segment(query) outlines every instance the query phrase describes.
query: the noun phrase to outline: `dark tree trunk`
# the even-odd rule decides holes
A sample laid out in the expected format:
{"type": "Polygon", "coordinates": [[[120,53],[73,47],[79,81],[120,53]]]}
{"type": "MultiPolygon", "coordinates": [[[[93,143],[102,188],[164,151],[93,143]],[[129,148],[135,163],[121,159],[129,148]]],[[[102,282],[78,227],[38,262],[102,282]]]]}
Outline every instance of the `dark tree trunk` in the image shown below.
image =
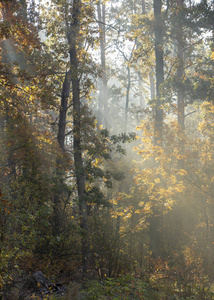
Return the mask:
{"type": "Polygon", "coordinates": [[[81,47],[80,46],[78,39],[80,32],[80,18],[81,0],[73,0],[73,17],[69,35],[68,40],[70,48],[69,55],[70,53],[71,76],[73,99],[73,137],[74,157],[75,173],[78,193],[79,203],[80,223],[82,231],[82,236],[81,240],[82,244],[82,254],[83,274],[86,275],[89,263],[90,250],[89,241],[88,214],[87,216],[87,201],[85,187],[84,169],[82,156],[81,141],[81,113],[80,90],[80,84],[78,70],[79,64],[77,52],[77,47],[81,47]]]}
{"type": "Polygon", "coordinates": [[[106,48],[105,33],[105,4],[100,5],[99,1],[97,5],[97,10],[100,33],[100,43],[101,59],[102,75],[101,80],[102,78],[102,83],[100,91],[99,104],[99,115],[98,119],[102,125],[103,121],[105,128],[108,128],[109,124],[108,120],[109,120],[108,116],[109,114],[107,88],[107,82],[106,65],[105,46],[106,48]]]}
{"type": "Polygon", "coordinates": [[[146,13],[145,6],[145,0],[142,0],[142,14],[145,14],[146,13]]]}
{"type": "MultiPolygon", "coordinates": [[[[156,93],[155,114],[155,118],[154,141],[154,145],[162,146],[163,115],[163,111],[161,99],[161,86],[164,82],[163,59],[163,44],[162,21],[161,10],[162,4],[162,0],[154,0],[154,8],[155,30],[155,47],[156,69],[156,93]]],[[[150,219],[150,247],[151,253],[153,258],[162,257],[162,244],[161,221],[161,210],[158,204],[154,204],[153,209],[153,214],[150,219]]]]}
{"type": "Polygon", "coordinates": [[[62,150],[58,155],[56,162],[56,190],[54,195],[53,216],[53,232],[54,236],[56,236],[60,234],[61,230],[61,221],[62,199],[62,195],[63,191],[61,189],[62,186],[64,181],[63,154],[65,141],[66,119],[68,104],[68,99],[70,91],[71,79],[70,72],[67,72],[64,79],[61,98],[61,103],[59,116],[58,133],[57,138],[60,148],[60,150],[62,150]]]}
{"type": "Polygon", "coordinates": [[[27,5],[26,0],[20,0],[20,11],[19,13],[22,18],[26,21],[27,21],[28,12],[27,11],[27,5]]]}
{"type": "Polygon", "coordinates": [[[156,95],[155,116],[155,129],[154,144],[157,145],[162,145],[162,140],[163,120],[163,110],[161,100],[161,85],[162,85],[164,81],[163,60],[163,42],[162,23],[161,10],[162,4],[162,0],[154,0],[154,7],[155,29],[155,47],[156,69],[156,95]]]}
{"type": "Polygon", "coordinates": [[[161,223],[161,218],[159,209],[153,208],[153,214],[150,218],[150,226],[149,230],[150,236],[150,245],[151,257],[153,258],[157,258],[162,256],[162,242],[161,223]]]}
{"type": "Polygon", "coordinates": [[[62,94],[61,99],[61,104],[60,109],[58,131],[57,139],[61,149],[64,150],[65,136],[66,122],[66,118],[68,106],[68,98],[70,93],[71,79],[71,72],[69,71],[67,72],[66,73],[65,78],[63,84],[62,94]]]}
{"type": "MultiPolygon", "coordinates": [[[[185,127],[184,123],[185,121],[185,107],[184,94],[184,90],[182,85],[182,81],[184,76],[184,37],[182,25],[182,21],[179,17],[178,22],[176,25],[177,35],[177,44],[178,58],[177,77],[177,81],[179,85],[178,84],[177,92],[178,118],[178,122],[180,129],[181,136],[180,136],[179,141],[179,145],[180,153],[178,153],[182,156],[184,152],[183,136],[185,127]]],[[[180,10],[183,9],[183,0],[177,0],[177,5],[178,13],[180,13],[180,10]]],[[[184,169],[184,159],[179,157],[178,162],[178,168],[180,169],[184,169]]]]}
{"type": "Polygon", "coordinates": [[[128,80],[127,82],[126,97],[125,115],[125,123],[124,130],[126,134],[127,131],[128,120],[129,104],[130,89],[131,87],[131,79],[130,68],[131,67],[127,66],[127,74],[128,76],[127,80],[128,80]]]}
{"type": "MultiPolygon", "coordinates": [[[[149,75],[150,87],[150,98],[153,102],[155,98],[155,84],[154,75],[152,71],[151,71],[149,75]]],[[[153,117],[155,120],[155,110],[153,107],[153,117]]]]}

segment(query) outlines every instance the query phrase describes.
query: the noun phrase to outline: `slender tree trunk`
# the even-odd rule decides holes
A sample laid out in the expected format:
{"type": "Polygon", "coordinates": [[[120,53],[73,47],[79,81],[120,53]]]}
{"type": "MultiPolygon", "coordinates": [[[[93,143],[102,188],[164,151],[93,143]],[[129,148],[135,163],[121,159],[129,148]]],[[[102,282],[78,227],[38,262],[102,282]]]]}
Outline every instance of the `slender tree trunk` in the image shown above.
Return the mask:
{"type": "MultiPolygon", "coordinates": [[[[184,92],[182,87],[181,84],[180,85],[178,88],[177,94],[178,110],[178,123],[180,126],[183,131],[184,129],[184,110],[185,106],[184,99],[184,92]]],[[[179,63],[177,71],[177,74],[179,82],[181,82],[183,78],[184,74],[183,61],[184,59],[183,50],[184,52],[183,47],[179,42],[178,47],[178,55],[179,63]]]]}
{"type": "Polygon", "coordinates": [[[157,208],[153,207],[153,214],[150,218],[150,225],[149,229],[150,239],[150,245],[151,257],[153,258],[157,258],[162,256],[162,243],[161,224],[161,219],[160,212],[157,208]]]}
{"type": "Polygon", "coordinates": [[[114,267],[113,265],[116,265],[115,266],[114,273],[115,276],[116,274],[116,272],[118,264],[120,251],[120,232],[121,220],[120,216],[117,216],[116,225],[115,240],[115,244],[114,251],[112,251],[112,257],[113,255],[112,263],[114,264],[112,265],[111,269],[113,269],[114,267]]]}
{"type": "Polygon", "coordinates": [[[19,13],[22,18],[26,21],[27,21],[27,14],[28,16],[27,8],[27,4],[26,0],[20,0],[20,11],[19,13]]]}
{"type": "Polygon", "coordinates": [[[146,13],[145,6],[145,0],[142,0],[142,14],[145,14],[146,13]]]}
{"type": "MultiPolygon", "coordinates": [[[[155,98],[155,84],[154,75],[152,71],[151,71],[149,75],[150,87],[150,98],[153,102],[155,98]]],[[[153,107],[153,117],[155,120],[155,110],[153,107]]]]}
{"type": "MultiPolygon", "coordinates": [[[[183,137],[185,126],[184,124],[185,120],[185,107],[184,94],[184,90],[182,86],[182,82],[184,75],[184,40],[182,24],[182,20],[180,19],[179,18],[177,25],[176,23],[177,35],[177,45],[178,57],[177,78],[178,85],[177,92],[177,96],[178,114],[177,119],[178,117],[178,122],[180,129],[179,147],[180,151],[180,155],[182,155],[184,151],[183,137]]],[[[179,170],[180,169],[184,169],[184,159],[182,158],[178,158],[178,162],[177,162],[179,170]]],[[[177,8],[179,14],[182,9],[183,9],[183,0],[177,0],[177,8]]]]}
{"type": "Polygon", "coordinates": [[[124,126],[125,124],[124,129],[125,133],[127,132],[128,120],[129,104],[130,89],[131,85],[131,79],[130,68],[131,67],[127,66],[127,72],[128,78],[127,76],[128,83],[127,81],[126,97],[125,115],[125,122],[124,126]]]}
{"type": "Polygon", "coordinates": [[[68,40],[70,48],[69,55],[70,53],[71,79],[72,84],[73,102],[73,137],[74,159],[75,173],[77,185],[78,194],[79,202],[80,224],[82,232],[81,243],[82,241],[82,255],[83,273],[85,277],[88,268],[90,251],[89,240],[88,216],[87,213],[87,201],[85,187],[84,169],[82,156],[81,139],[81,113],[80,90],[80,83],[78,71],[79,64],[77,52],[77,49],[81,47],[80,42],[78,41],[80,33],[80,20],[81,0],[73,0],[73,16],[72,23],[70,27],[70,33],[68,37],[68,40]]]}
{"type": "Polygon", "coordinates": [[[161,10],[162,4],[162,0],[154,0],[154,7],[155,29],[155,44],[156,72],[156,95],[155,116],[155,125],[154,144],[157,145],[162,145],[162,140],[163,120],[163,110],[161,100],[161,85],[162,85],[164,81],[163,60],[163,40],[162,25],[161,10]]]}
{"type": "Polygon", "coordinates": [[[61,225],[62,195],[63,191],[61,190],[64,180],[63,175],[64,177],[64,171],[62,166],[63,164],[63,154],[65,141],[66,119],[68,104],[68,96],[69,98],[71,79],[70,72],[66,72],[65,78],[63,84],[61,99],[61,103],[59,117],[58,132],[57,139],[61,150],[62,150],[58,155],[56,162],[56,190],[54,195],[53,216],[53,235],[56,236],[60,234],[61,230],[61,225]]]}
{"type": "MultiPolygon", "coordinates": [[[[154,0],[154,8],[155,30],[155,47],[156,69],[156,94],[155,113],[155,117],[154,140],[154,145],[162,146],[163,114],[163,110],[161,100],[161,86],[164,82],[163,59],[163,44],[162,23],[161,10],[162,4],[162,0],[154,0]]],[[[150,248],[153,258],[162,257],[162,244],[161,221],[161,208],[154,204],[153,209],[153,214],[150,219],[150,248]]]]}
{"type": "Polygon", "coordinates": [[[107,82],[106,65],[105,46],[106,48],[105,29],[105,4],[100,4],[100,2],[98,2],[97,6],[97,10],[100,33],[100,42],[101,60],[102,74],[102,78],[101,76],[102,82],[100,92],[99,102],[100,118],[97,118],[102,120],[106,129],[109,125],[108,121],[109,119],[109,114],[107,88],[107,82]]]}
{"type": "Polygon", "coordinates": [[[144,93],[143,88],[144,81],[141,74],[140,73],[139,71],[138,74],[138,82],[140,95],[139,96],[139,104],[141,109],[145,109],[146,104],[145,101],[144,93]]]}
{"type": "MultiPolygon", "coordinates": [[[[133,258],[133,236],[132,232],[130,232],[129,241],[129,270],[130,274],[132,272],[133,258]]],[[[133,228],[134,220],[134,212],[132,212],[131,221],[131,226],[129,227],[133,228]]]]}
{"type": "Polygon", "coordinates": [[[62,92],[61,101],[60,111],[59,118],[59,125],[57,139],[61,149],[64,150],[65,138],[66,120],[67,111],[68,107],[68,98],[70,93],[71,77],[71,73],[69,70],[67,73],[66,71],[65,79],[64,79],[62,92]]]}

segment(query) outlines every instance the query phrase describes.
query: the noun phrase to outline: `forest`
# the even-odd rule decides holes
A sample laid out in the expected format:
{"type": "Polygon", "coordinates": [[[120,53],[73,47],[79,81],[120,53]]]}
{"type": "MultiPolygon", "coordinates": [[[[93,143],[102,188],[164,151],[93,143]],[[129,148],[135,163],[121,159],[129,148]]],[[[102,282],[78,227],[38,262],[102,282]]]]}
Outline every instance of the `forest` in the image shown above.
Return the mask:
{"type": "Polygon", "coordinates": [[[0,0],[0,232],[0,300],[110,299],[177,300],[187,299],[198,300],[214,300],[214,2],[207,0],[0,0]]]}

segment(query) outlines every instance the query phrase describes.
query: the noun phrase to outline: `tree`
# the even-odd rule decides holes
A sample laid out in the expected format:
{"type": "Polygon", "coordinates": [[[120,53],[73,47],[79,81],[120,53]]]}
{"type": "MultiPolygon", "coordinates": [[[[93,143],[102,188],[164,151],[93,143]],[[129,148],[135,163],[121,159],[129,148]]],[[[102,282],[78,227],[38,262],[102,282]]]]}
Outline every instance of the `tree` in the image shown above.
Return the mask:
{"type": "Polygon", "coordinates": [[[162,10],[162,1],[160,0],[154,0],[154,5],[153,3],[154,8],[155,36],[155,54],[156,62],[155,66],[156,72],[156,93],[155,114],[155,121],[154,140],[154,144],[157,145],[162,145],[163,117],[163,111],[161,98],[162,98],[161,90],[161,86],[164,82],[164,75],[163,54],[163,22],[161,8],[162,10]]]}
{"type": "MultiPolygon", "coordinates": [[[[56,163],[56,184],[54,197],[53,210],[53,235],[57,237],[58,235],[59,237],[62,229],[62,201],[63,189],[65,190],[64,178],[65,172],[65,162],[62,160],[65,160],[65,151],[66,123],[66,119],[68,107],[68,98],[70,93],[71,77],[71,71],[66,71],[65,78],[63,83],[61,99],[61,103],[59,117],[58,127],[57,140],[60,148],[57,156],[56,163]]],[[[69,193],[68,196],[69,198],[69,193]]]]}
{"type": "Polygon", "coordinates": [[[82,230],[82,257],[83,269],[84,275],[88,268],[90,252],[89,237],[89,233],[87,211],[86,193],[83,162],[82,156],[81,141],[81,127],[80,94],[80,87],[78,70],[79,66],[79,62],[78,58],[77,49],[80,48],[81,50],[81,45],[79,41],[80,27],[80,15],[82,7],[81,6],[81,1],[77,0],[73,0],[73,16],[68,33],[68,37],[70,61],[71,71],[72,92],[73,102],[73,141],[74,157],[75,173],[77,185],[78,194],[80,211],[80,222],[82,230]]]}
{"type": "MultiPolygon", "coordinates": [[[[155,109],[154,132],[154,146],[162,146],[163,136],[163,110],[161,86],[163,85],[164,81],[164,76],[163,53],[163,28],[162,11],[161,13],[162,7],[162,0],[155,0],[153,5],[154,9],[154,14],[155,30],[154,35],[155,33],[155,54],[156,86],[156,94],[155,109]]],[[[161,214],[160,207],[154,204],[152,217],[151,215],[150,220],[150,240],[152,256],[153,258],[161,257],[163,249],[162,250],[161,223],[161,214]]]]}
{"type": "Polygon", "coordinates": [[[0,73],[1,99],[0,121],[1,125],[0,168],[1,192],[3,196],[1,200],[1,243],[1,281],[10,282],[9,274],[14,266],[14,261],[18,262],[25,256],[32,256],[37,250],[41,250],[41,245],[51,233],[51,210],[49,205],[51,201],[52,191],[52,167],[55,148],[54,138],[50,129],[50,117],[47,111],[55,105],[55,96],[52,89],[52,84],[48,72],[43,73],[44,69],[41,65],[46,59],[40,55],[42,46],[38,38],[35,26],[29,22],[26,10],[26,1],[4,1],[0,3],[2,15],[0,30],[1,42],[1,69],[0,73]]]}
{"type": "Polygon", "coordinates": [[[101,66],[102,70],[101,81],[102,81],[100,89],[99,102],[98,107],[99,105],[98,120],[100,124],[104,123],[106,129],[110,128],[109,127],[109,119],[108,112],[109,108],[108,107],[108,97],[107,80],[106,59],[106,31],[105,26],[106,28],[106,16],[105,18],[106,10],[106,4],[104,3],[101,4],[98,0],[97,7],[98,22],[100,33],[99,39],[100,41],[100,46],[101,66]]]}

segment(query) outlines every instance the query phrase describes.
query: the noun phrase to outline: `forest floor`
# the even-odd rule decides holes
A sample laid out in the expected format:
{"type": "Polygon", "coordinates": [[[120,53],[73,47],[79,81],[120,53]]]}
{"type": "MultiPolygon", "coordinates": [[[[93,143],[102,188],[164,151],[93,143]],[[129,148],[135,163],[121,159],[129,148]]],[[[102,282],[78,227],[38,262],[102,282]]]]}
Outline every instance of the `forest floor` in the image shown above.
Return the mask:
{"type": "MultiPolygon", "coordinates": [[[[50,291],[42,293],[39,284],[37,284],[38,288],[37,290],[32,284],[32,276],[29,276],[24,285],[24,279],[18,284],[10,286],[0,298],[2,300],[96,300],[127,300],[131,299],[136,300],[203,300],[210,300],[214,299],[214,294],[209,287],[195,285],[190,282],[186,285],[185,289],[176,287],[169,278],[164,278],[164,280],[151,280],[149,281],[144,278],[135,277],[130,275],[126,275],[115,278],[111,278],[88,280],[83,283],[82,281],[71,281],[64,284],[55,285],[62,287],[58,289],[50,288],[50,291]]],[[[55,284],[51,284],[53,288],[55,284]]]]}

